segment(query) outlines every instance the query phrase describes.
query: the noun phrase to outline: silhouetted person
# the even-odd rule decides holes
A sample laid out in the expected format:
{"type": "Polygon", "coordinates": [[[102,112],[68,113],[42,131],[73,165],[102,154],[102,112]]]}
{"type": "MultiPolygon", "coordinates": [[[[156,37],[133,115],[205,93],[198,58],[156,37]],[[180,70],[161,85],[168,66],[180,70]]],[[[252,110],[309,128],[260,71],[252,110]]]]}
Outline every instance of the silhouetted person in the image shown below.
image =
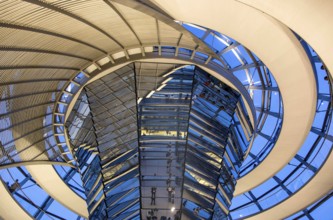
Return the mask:
{"type": "Polygon", "coordinates": [[[13,192],[16,191],[19,187],[20,189],[20,185],[18,179],[16,179],[14,183],[10,186],[9,190],[11,191],[9,192],[13,192]]]}
{"type": "Polygon", "coordinates": [[[171,203],[174,204],[175,196],[175,189],[173,186],[171,193],[171,203]]]}
{"type": "Polygon", "coordinates": [[[156,187],[152,187],[151,190],[151,205],[155,205],[156,199],[156,189],[157,191],[156,187]]]}
{"type": "Polygon", "coordinates": [[[193,213],[195,216],[199,216],[199,211],[202,209],[199,207],[197,207],[193,209],[193,213]]]}
{"type": "Polygon", "coordinates": [[[174,220],[181,220],[180,215],[181,217],[181,214],[179,210],[178,210],[174,216],[174,220]]]}
{"type": "Polygon", "coordinates": [[[173,188],[170,186],[167,187],[168,195],[168,201],[171,202],[172,200],[172,194],[173,188]]]}
{"type": "Polygon", "coordinates": [[[4,147],[1,141],[0,142],[0,150],[1,154],[0,157],[4,157],[6,154],[5,148],[4,147]]]}

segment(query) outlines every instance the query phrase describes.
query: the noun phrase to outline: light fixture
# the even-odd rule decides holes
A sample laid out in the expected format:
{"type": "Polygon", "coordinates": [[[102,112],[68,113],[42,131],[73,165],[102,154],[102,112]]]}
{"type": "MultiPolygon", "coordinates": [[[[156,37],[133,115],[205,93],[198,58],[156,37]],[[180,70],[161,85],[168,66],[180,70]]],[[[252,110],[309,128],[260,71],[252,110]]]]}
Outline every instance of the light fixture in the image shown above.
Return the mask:
{"type": "Polygon", "coordinates": [[[146,97],[146,98],[150,98],[155,92],[155,90],[152,90],[146,97]]]}

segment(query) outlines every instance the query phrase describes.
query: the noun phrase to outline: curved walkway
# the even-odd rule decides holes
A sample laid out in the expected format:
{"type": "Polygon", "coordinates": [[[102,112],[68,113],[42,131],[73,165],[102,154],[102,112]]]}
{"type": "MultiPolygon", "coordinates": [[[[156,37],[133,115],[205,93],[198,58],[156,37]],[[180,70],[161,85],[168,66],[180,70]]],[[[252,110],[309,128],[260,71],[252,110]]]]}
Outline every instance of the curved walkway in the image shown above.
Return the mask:
{"type": "MultiPolygon", "coordinates": [[[[72,211],[85,218],[88,218],[87,203],[73,191],[69,188],[67,184],[61,179],[55,170],[52,165],[47,165],[43,164],[41,165],[36,165],[26,166],[26,168],[38,184],[53,198],[66,207],[72,211]]],[[[20,219],[25,219],[23,218],[17,218],[20,219]]]]}
{"type": "Polygon", "coordinates": [[[15,200],[2,181],[0,179],[0,193],[1,197],[0,202],[0,218],[1,220],[14,219],[22,219],[26,220],[33,219],[15,200]],[[7,210],[16,210],[14,211],[9,211],[7,210]]]}
{"type": "Polygon", "coordinates": [[[156,4],[176,19],[204,26],[220,32],[229,36],[241,43],[260,57],[260,58],[272,72],[279,86],[282,95],[284,108],[284,120],[280,135],[274,148],[264,161],[250,173],[238,180],[235,195],[245,192],[260,184],[272,176],[288,163],[293,157],[302,145],[310,129],[314,116],[316,104],[316,89],[314,76],[311,65],[305,52],[302,46],[291,31],[287,27],[263,13],[253,8],[236,1],[228,0],[213,0],[204,7],[197,7],[202,3],[198,0],[156,0],[156,4]]]}

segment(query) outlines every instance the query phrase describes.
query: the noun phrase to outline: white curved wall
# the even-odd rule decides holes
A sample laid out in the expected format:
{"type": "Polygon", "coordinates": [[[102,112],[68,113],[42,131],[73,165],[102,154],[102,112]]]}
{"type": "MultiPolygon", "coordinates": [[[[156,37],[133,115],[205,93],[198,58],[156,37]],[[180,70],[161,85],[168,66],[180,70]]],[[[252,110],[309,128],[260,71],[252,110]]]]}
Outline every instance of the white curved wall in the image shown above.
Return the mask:
{"type": "Polygon", "coordinates": [[[333,34],[332,21],[333,1],[329,0],[307,0],[306,2],[302,0],[237,0],[239,1],[268,15],[271,16],[287,26],[298,34],[311,45],[312,48],[317,52],[332,74],[333,72],[333,58],[332,60],[333,52],[333,34]]]}

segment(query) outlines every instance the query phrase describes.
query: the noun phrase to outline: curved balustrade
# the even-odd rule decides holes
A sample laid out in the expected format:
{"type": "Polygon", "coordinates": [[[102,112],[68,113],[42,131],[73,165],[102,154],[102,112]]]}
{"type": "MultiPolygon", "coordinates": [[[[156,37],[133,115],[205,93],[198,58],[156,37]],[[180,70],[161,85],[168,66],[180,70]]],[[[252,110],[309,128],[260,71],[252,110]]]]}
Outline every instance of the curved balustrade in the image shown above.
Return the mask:
{"type": "Polygon", "coordinates": [[[306,208],[292,215],[285,219],[286,220],[292,220],[297,219],[308,220],[319,219],[322,217],[322,213],[330,213],[333,205],[333,191],[327,195],[317,201],[306,208]]]}
{"type": "Polygon", "coordinates": [[[233,219],[243,218],[247,216],[251,216],[259,212],[261,212],[274,206],[289,198],[309,182],[316,174],[325,163],[332,150],[333,132],[330,128],[332,124],[332,91],[331,80],[328,73],[325,69],[324,65],[316,54],[309,45],[304,44],[305,50],[308,51],[309,57],[313,65],[318,87],[317,91],[318,95],[316,114],[312,125],[312,129],[302,147],[290,162],[274,176],[260,185],[249,191],[234,198],[231,208],[230,214],[233,219]]]}
{"type": "Polygon", "coordinates": [[[84,219],[63,206],[55,200],[42,189],[35,181],[24,167],[14,167],[6,169],[0,171],[0,175],[2,180],[7,186],[8,191],[11,195],[32,218],[37,219],[84,219]]]}

